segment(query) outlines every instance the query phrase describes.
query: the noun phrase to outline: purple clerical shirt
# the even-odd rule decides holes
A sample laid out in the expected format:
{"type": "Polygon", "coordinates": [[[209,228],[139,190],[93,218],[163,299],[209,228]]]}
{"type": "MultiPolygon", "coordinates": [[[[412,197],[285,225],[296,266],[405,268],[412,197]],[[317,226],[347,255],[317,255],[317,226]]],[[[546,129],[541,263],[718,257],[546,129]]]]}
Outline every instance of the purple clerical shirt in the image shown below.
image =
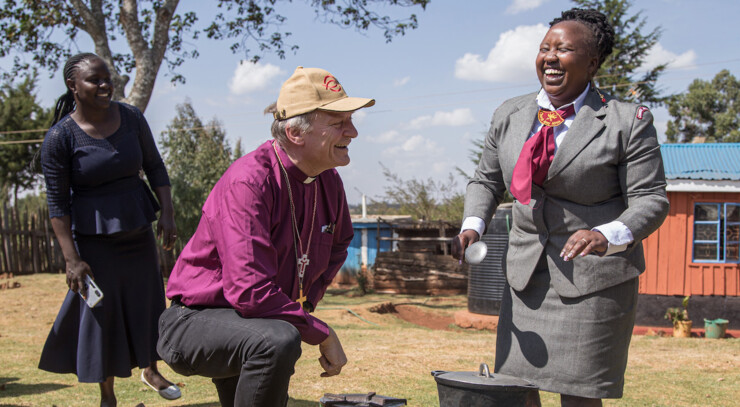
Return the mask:
{"type": "MultiPolygon", "coordinates": [[[[232,307],[246,318],[277,318],[292,323],[299,331],[304,342],[315,345],[326,339],[330,330],[325,323],[302,309],[297,300],[299,293],[297,262],[289,194],[272,142],[268,141],[249,154],[234,162],[213,188],[203,207],[201,219],[195,233],[178,258],[168,282],[167,298],[176,297],[187,306],[232,307]]],[[[296,220],[305,251],[309,237],[314,205],[314,191],[318,191],[315,219],[308,257],[310,261],[304,276],[304,293],[311,304],[317,304],[345,260],[353,232],[342,181],[335,169],[325,171],[313,180],[292,163],[284,151],[278,145],[277,150],[287,171],[295,207],[296,220]]]]}

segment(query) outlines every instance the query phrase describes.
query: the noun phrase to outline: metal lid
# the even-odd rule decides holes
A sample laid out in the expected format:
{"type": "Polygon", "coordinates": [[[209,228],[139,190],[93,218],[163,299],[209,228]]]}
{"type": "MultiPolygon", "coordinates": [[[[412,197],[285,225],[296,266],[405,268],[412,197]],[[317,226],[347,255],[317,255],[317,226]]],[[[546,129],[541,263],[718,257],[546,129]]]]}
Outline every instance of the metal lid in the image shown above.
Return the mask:
{"type": "Polygon", "coordinates": [[[482,363],[478,372],[457,372],[435,371],[431,372],[438,384],[442,384],[453,387],[482,390],[511,391],[517,392],[538,389],[535,385],[523,379],[511,376],[500,374],[490,374],[487,364],[482,363]]]}

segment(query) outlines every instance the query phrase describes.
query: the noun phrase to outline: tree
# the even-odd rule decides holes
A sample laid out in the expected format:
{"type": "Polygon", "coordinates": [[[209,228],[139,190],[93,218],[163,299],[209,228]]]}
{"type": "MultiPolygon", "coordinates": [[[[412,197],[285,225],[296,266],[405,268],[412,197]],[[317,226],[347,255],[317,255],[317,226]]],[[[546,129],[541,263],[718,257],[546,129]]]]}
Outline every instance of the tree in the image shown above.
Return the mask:
{"type": "Polygon", "coordinates": [[[37,102],[35,91],[36,83],[36,73],[26,77],[21,83],[15,86],[12,80],[5,83],[0,87],[0,143],[0,189],[4,200],[11,192],[17,205],[17,191],[32,187],[36,180],[36,172],[32,164],[39,148],[37,144],[24,142],[28,140],[38,139],[44,133],[43,129],[47,127],[51,119],[51,110],[42,108],[37,102]]]}
{"type": "Polygon", "coordinates": [[[202,207],[212,188],[232,162],[231,150],[226,140],[226,134],[219,122],[215,118],[205,126],[197,115],[190,102],[186,102],[177,106],[177,115],[161,134],[160,143],[171,184],[175,217],[179,236],[176,249],[178,252],[194,233],[200,220],[202,207]]]}
{"type": "MultiPolygon", "coordinates": [[[[468,156],[471,161],[477,169],[478,165],[482,156],[483,149],[485,145],[485,140],[486,134],[484,131],[483,138],[478,140],[471,140],[472,147],[468,151],[468,156]]],[[[472,174],[466,173],[463,169],[456,165],[456,170],[460,176],[466,179],[472,178],[472,174]]]]}
{"type": "Polygon", "coordinates": [[[413,178],[409,180],[404,180],[398,175],[393,173],[381,163],[380,164],[383,169],[383,174],[389,183],[385,188],[385,193],[383,200],[391,206],[398,206],[400,214],[409,214],[419,220],[445,220],[457,222],[462,220],[464,200],[464,195],[457,188],[457,184],[451,173],[446,180],[437,180],[430,178],[426,180],[413,178]]]}
{"type": "MultiPolygon", "coordinates": [[[[474,140],[470,142],[474,147],[468,150],[469,154],[467,155],[476,168],[481,160],[482,154],[485,144],[485,139],[486,135],[485,132],[483,138],[479,140],[474,140]]],[[[468,175],[462,168],[456,167],[457,173],[467,180],[472,179],[473,174],[468,175]]],[[[504,199],[499,203],[513,202],[513,197],[507,189],[504,194],[504,199]]]]}
{"type": "MultiPolygon", "coordinates": [[[[299,48],[284,41],[291,34],[281,30],[287,19],[278,13],[277,7],[290,7],[293,0],[218,0],[215,4],[220,10],[213,21],[199,28],[197,14],[191,9],[178,13],[179,0],[6,0],[0,12],[0,57],[14,56],[14,65],[10,76],[29,69],[30,63],[24,61],[18,54],[30,54],[35,65],[54,73],[71,54],[79,31],[87,33],[93,41],[96,53],[104,59],[112,69],[112,77],[115,87],[114,99],[126,101],[144,111],[149,101],[161,64],[166,63],[173,82],[184,82],[185,78],[176,69],[189,58],[198,58],[198,51],[188,44],[188,38],[197,39],[204,33],[208,39],[235,41],[229,46],[233,53],[241,52],[255,62],[265,53],[274,53],[283,58],[287,49],[295,52],[299,48]],[[134,68],[136,72],[130,94],[124,99],[124,89],[134,68]],[[126,39],[125,46],[117,41],[119,35],[126,39]],[[59,29],[63,31],[63,40],[57,41],[59,29]],[[112,50],[126,48],[122,53],[112,50]]],[[[395,19],[379,14],[372,9],[388,6],[408,7],[419,6],[424,9],[430,0],[343,0],[338,4],[337,0],[303,0],[311,5],[320,21],[363,32],[375,27],[383,31],[386,41],[417,27],[417,19],[415,13],[404,19],[395,19]]]]}
{"type": "Polygon", "coordinates": [[[244,154],[242,147],[241,140],[242,139],[238,139],[236,143],[235,148],[233,154],[233,159],[235,160],[242,157],[244,154]]]}
{"type": "Polygon", "coordinates": [[[644,33],[646,21],[639,12],[633,15],[628,14],[631,2],[627,0],[572,0],[578,7],[596,9],[605,14],[615,31],[615,42],[612,54],[606,59],[597,74],[595,80],[598,86],[622,100],[644,103],[653,106],[661,104],[663,100],[656,85],[656,81],[666,68],[666,63],[656,66],[639,75],[635,73],[644,65],[648,52],[658,41],[661,35],[662,27],[657,27],[648,33],[644,33]]]}
{"type": "Polygon", "coordinates": [[[671,97],[667,100],[668,112],[674,119],[668,122],[666,135],[669,142],[693,142],[705,137],[705,142],[740,142],[740,86],[740,82],[727,70],[721,70],[711,81],[695,80],[689,85],[688,92],[671,97]]]}

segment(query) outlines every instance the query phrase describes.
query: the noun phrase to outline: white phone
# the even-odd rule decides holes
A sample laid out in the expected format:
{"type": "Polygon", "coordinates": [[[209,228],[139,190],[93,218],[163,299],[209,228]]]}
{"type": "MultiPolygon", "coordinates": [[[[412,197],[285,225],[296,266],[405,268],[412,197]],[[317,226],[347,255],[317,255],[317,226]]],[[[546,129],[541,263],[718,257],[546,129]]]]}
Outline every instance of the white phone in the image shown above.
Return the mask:
{"type": "Polygon", "coordinates": [[[79,294],[86,303],[91,308],[95,307],[103,298],[103,294],[102,290],[98,287],[92,279],[88,273],[85,277],[85,287],[79,290],[79,294]],[[83,291],[86,291],[86,295],[83,295],[83,291]]]}

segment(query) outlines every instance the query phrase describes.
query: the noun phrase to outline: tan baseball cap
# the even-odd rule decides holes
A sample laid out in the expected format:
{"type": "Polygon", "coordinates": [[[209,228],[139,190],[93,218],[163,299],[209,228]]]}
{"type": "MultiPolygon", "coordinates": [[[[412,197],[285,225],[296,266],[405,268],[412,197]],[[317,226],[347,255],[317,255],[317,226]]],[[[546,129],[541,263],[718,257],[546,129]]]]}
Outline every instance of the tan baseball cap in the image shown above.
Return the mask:
{"type": "Polygon", "coordinates": [[[282,120],[313,111],[318,110],[342,112],[352,111],[362,108],[375,105],[375,99],[348,97],[343,87],[335,77],[325,70],[317,68],[306,68],[299,66],[290,78],[283,83],[276,105],[276,110],[273,114],[275,119],[282,120]]]}

